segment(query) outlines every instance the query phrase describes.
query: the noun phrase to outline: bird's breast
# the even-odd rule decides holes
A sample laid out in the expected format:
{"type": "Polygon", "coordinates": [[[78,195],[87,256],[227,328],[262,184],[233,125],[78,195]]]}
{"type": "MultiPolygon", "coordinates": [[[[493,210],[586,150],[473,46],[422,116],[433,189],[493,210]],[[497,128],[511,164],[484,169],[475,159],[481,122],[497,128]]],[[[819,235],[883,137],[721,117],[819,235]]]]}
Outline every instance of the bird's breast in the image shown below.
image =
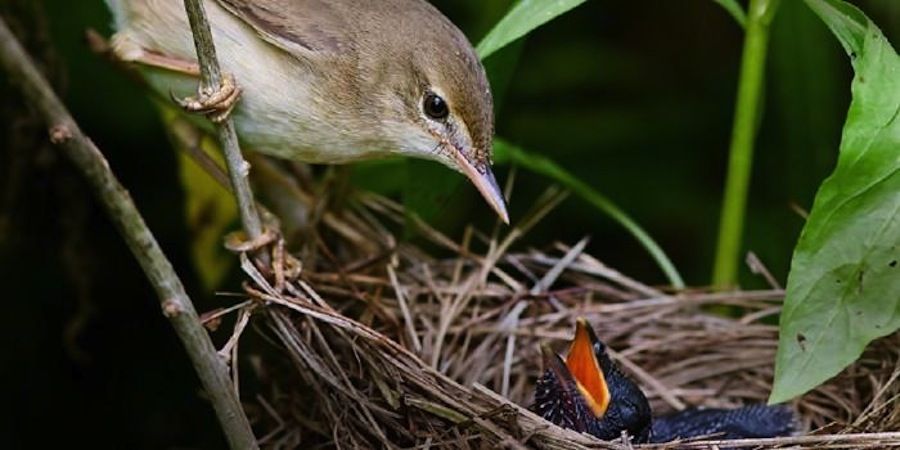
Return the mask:
{"type": "MultiPolygon", "coordinates": [[[[364,131],[377,128],[377,124],[365,124],[335,101],[335,95],[329,95],[327,87],[334,76],[324,67],[317,67],[329,61],[313,61],[289,54],[265,41],[248,25],[212,1],[205,1],[222,70],[234,75],[243,95],[232,117],[242,142],[253,150],[280,157],[314,163],[340,163],[383,156],[391,151],[364,131]]],[[[196,60],[192,35],[180,0],[132,0],[127,3],[129,21],[117,20],[131,39],[145,49],[186,60],[196,60]]],[[[195,78],[166,71],[152,69],[147,71],[147,79],[154,88],[166,97],[169,92],[184,96],[193,94],[198,86],[195,78]]]]}

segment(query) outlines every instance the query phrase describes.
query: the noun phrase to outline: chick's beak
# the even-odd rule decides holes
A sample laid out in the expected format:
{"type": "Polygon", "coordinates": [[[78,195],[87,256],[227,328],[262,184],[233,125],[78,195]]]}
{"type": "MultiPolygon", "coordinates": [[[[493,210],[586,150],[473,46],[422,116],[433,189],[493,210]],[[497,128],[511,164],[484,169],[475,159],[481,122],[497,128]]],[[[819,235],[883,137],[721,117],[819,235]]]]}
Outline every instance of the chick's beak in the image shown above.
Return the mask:
{"type": "Polygon", "coordinates": [[[509,224],[509,219],[506,207],[506,203],[502,191],[498,185],[489,165],[485,164],[482,170],[478,170],[464,155],[460,150],[452,152],[456,159],[458,166],[465,175],[469,178],[491,207],[499,216],[504,223],[509,224]]]}
{"type": "Polygon", "coordinates": [[[572,376],[576,381],[579,390],[587,402],[596,417],[601,417],[605,414],[610,402],[610,392],[594,348],[596,337],[585,318],[578,318],[576,325],[576,331],[575,336],[570,346],[566,361],[566,365],[572,376]]]}

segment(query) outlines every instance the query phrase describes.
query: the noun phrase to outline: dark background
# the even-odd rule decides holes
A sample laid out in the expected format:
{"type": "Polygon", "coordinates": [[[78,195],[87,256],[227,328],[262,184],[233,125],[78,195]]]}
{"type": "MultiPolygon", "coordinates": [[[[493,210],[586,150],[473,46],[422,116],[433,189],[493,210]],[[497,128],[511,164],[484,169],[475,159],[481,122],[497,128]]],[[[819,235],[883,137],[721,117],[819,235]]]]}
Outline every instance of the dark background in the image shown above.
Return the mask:
{"type": "MultiPolygon", "coordinates": [[[[135,262],[78,175],[44,140],[46,132],[0,73],[0,272],[4,296],[0,379],[7,419],[0,421],[5,448],[33,448],[56,442],[118,448],[218,448],[224,445],[211,409],[205,404],[188,361],[135,262]]],[[[549,156],[622,206],[663,246],[690,285],[705,285],[710,278],[743,32],[719,6],[708,0],[645,0],[641,1],[591,1],[530,36],[497,116],[498,134],[532,151],[549,156]]],[[[88,26],[108,35],[108,15],[102,1],[13,0],[0,3],[0,12],[9,17],[46,68],[81,126],[106,154],[203,312],[223,302],[202,290],[188,255],[189,234],[184,224],[183,199],[176,158],[146,93],[86,48],[81,35],[88,26]]],[[[755,251],[779,280],[784,281],[795,241],[803,222],[791,205],[808,210],[817,187],[833,166],[849,95],[850,67],[837,42],[800,1],[783,0],[774,26],[764,107],[749,204],[745,249],[755,251]]],[[[586,235],[593,236],[589,251],[607,263],[649,284],[665,284],[665,279],[639,245],[615,223],[574,197],[543,222],[522,245],[544,245],[555,240],[571,243],[586,235]]],[[[507,1],[447,0],[434,2],[476,42],[505,11],[507,1]]],[[[463,221],[491,224],[490,212],[466,185],[445,216],[436,218],[452,235],[463,221]]],[[[856,1],[896,45],[900,31],[900,3],[893,0],[856,1]]],[[[513,218],[521,216],[548,181],[522,171],[510,209],[513,218]]],[[[750,288],[763,285],[744,269],[741,285],[750,288]]],[[[233,280],[222,289],[237,288],[233,280]]]]}

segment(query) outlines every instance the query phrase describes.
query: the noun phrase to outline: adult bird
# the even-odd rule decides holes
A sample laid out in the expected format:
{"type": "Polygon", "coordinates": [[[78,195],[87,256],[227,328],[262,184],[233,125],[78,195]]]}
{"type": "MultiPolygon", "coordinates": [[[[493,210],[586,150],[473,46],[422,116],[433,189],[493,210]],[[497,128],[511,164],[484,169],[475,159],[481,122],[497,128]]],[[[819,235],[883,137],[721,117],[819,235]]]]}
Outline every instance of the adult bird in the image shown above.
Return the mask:
{"type": "MultiPolygon", "coordinates": [[[[228,75],[222,89],[181,103],[188,110],[209,113],[215,121],[231,113],[241,141],[252,149],[270,155],[312,163],[336,164],[395,155],[403,155],[437,161],[465,175],[504,221],[509,222],[504,199],[491,170],[493,126],[492,96],[482,65],[468,40],[445,16],[424,0],[203,0],[221,65],[228,75]]],[[[164,93],[194,89],[199,75],[194,43],[182,0],[106,0],[114,16],[113,54],[122,60],[139,66],[154,89],[164,93]]]]}
{"type": "Polygon", "coordinates": [[[536,413],[552,423],[581,432],[585,432],[604,440],[619,439],[625,431],[636,443],[661,442],[705,436],[721,439],[758,438],[783,436],[794,434],[798,425],[793,411],[783,406],[751,405],[735,409],[690,409],[673,414],[654,418],[647,398],[636,384],[620,370],[607,353],[606,348],[585,319],[579,318],[576,323],[576,331],[565,360],[544,345],[542,351],[545,371],[537,382],[533,407],[536,413]]]}

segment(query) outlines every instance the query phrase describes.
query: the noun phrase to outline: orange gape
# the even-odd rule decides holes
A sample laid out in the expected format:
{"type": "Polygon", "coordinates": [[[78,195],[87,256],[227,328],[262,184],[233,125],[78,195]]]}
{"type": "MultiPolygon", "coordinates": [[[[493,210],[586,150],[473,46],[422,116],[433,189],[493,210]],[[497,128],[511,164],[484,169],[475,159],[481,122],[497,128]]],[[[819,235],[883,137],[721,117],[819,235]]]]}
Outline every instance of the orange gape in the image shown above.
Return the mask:
{"type": "Polygon", "coordinates": [[[566,360],[566,364],[570,372],[575,379],[578,387],[596,417],[604,416],[610,400],[609,390],[598,361],[594,352],[587,328],[587,324],[579,320],[577,324],[575,337],[570,347],[566,360]]]}

